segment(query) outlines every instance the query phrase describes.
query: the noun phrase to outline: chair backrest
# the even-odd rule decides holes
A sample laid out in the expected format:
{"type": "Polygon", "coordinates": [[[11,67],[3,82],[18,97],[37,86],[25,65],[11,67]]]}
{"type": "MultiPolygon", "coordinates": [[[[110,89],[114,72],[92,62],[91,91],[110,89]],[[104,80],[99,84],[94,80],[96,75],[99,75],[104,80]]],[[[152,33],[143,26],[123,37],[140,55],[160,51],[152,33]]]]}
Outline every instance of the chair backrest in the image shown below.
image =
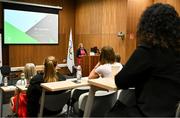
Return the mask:
{"type": "Polygon", "coordinates": [[[49,111],[55,112],[56,111],[61,111],[64,106],[68,101],[70,98],[71,91],[67,90],[68,91],[56,92],[50,93],[46,93],[45,97],[45,101],[44,108],[49,111]]]}
{"type": "Polygon", "coordinates": [[[90,87],[88,86],[84,86],[82,87],[78,87],[74,89],[72,89],[71,94],[71,98],[78,100],[80,95],[89,91],[90,87]]]}
{"type": "Polygon", "coordinates": [[[1,74],[4,76],[2,77],[6,76],[10,76],[9,75],[11,71],[10,67],[6,65],[5,65],[0,68],[1,70],[1,74]]]}
{"type": "Polygon", "coordinates": [[[127,90],[122,90],[120,93],[119,98],[118,96],[118,100],[124,104],[125,105],[129,107],[136,105],[136,98],[135,93],[135,89],[125,89],[127,90]]]}
{"type": "MultiPolygon", "coordinates": [[[[17,73],[12,73],[11,71],[11,67],[7,65],[5,65],[1,67],[0,68],[2,76],[2,82],[4,82],[4,77],[7,77],[10,81],[9,80],[8,84],[14,85],[18,79],[18,78],[15,77],[19,76],[15,74],[17,73]]],[[[4,83],[0,84],[3,85],[3,84],[4,83]]]]}
{"type": "MultiPolygon", "coordinates": [[[[95,95],[93,106],[91,111],[91,115],[89,116],[94,117],[102,117],[106,116],[106,112],[107,114],[108,112],[114,105],[117,99],[117,92],[113,92],[101,91],[97,91],[95,95]]],[[[81,109],[81,107],[85,107],[86,102],[87,100],[88,94],[86,93],[84,94],[82,94],[79,99],[79,100],[82,99],[82,101],[83,102],[79,103],[83,105],[78,107],[80,107],[81,110],[84,109],[84,108],[81,109]]]]}

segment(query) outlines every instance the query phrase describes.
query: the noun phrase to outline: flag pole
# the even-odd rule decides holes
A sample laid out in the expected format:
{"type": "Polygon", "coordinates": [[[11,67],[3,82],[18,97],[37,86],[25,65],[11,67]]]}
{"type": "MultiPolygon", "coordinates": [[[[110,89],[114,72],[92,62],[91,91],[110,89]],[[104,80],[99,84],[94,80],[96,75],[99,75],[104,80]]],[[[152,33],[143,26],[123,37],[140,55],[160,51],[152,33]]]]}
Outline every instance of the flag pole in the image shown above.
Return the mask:
{"type": "Polygon", "coordinates": [[[68,48],[67,62],[67,66],[71,73],[73,72],[73,66],[75,65],[74,60],[74,51],[73,44],[72,33],[72,29],[70,29],[69,39],[68,48]]]}

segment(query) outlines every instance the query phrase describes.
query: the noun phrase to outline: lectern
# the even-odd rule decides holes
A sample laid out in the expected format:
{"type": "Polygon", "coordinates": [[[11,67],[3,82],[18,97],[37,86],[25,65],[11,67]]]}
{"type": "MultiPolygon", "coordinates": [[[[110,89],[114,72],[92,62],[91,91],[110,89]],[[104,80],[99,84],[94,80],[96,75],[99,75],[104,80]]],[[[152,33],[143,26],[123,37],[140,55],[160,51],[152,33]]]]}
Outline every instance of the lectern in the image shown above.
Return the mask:
{"type": "Polygon", "coordinates": [[[88,76],[91,71],[95,66],[98,62],[99,60],[99,55],[95,55],[93,56],[87,55],[89,56],[84,56],[83,55],[81,64],[82,70],[82,75],[83,77],[88,76]]]}

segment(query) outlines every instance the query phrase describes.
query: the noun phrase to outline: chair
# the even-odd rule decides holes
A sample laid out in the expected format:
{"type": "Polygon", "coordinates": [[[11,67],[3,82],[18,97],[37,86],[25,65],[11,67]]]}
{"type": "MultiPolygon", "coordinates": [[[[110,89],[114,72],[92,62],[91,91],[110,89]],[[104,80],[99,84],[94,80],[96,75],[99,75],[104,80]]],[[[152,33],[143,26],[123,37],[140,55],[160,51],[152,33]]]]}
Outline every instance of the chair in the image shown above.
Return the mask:
{"type": "Polygon", "coordinates": [[[42,115],[47,116],[56,116],[60,114],[58,113],[61,113],[63,109],[63,108],[70,98],[71,91],[67,90],[68,91],[64,91],[58,92],[60,91],[56,92],[46,92],[45,96],[44,107],[44,114],[42,115]]]}
{"type": "Polygon", "coordinates": [[[79,87],[72,89],[71,94],[70,108],[71,116],[72,114],[73,113],[78,114],[78,111],[76,111],[77,107],[76,109],[76,105],[78,101],[80,95],[89,91],[90,87],[88,86],[82,86],[84,87],[79,87]]]}
{"type": "Polygon", "coordinates": [[[72,103],[74,99],[76,101],[78,101],[80,95],[89,91],[90,87],[88,86],[83,86],[85,87],[80,87],[76,88],[71,91],[71,97],[73,100],[72,99],[72,103]]]}
{"type": "Polygon", "coordinates": [[[10,72],[10,67],[6,65],[5,65],[0,68],[1,70],[1,74],[4,76],[9,76],[10,72]]]}
{"type": "MultiPolygon", "coordinates": [[[[114,105],[117,99],[117,92],[112,91],[114,92],[100,91],[96,91],[93,105],[91,112],[90,118],[91,117],[102,117],[106,116],[106,114],[114,105]]],[[[84,111],[86,103],[88,97],[88,93],[85,93],[81,95],[79,99],[78,107],[81,112],[81,110],[84,111]]]]}
{"type": "Polygon", "coordinates": [[[83,94],[84,93],[89,92],[90,87],[88,86],[83,86],[85,87],[80,87],[73,89],[72,88],[71,94],[70,109],[71,114],[70,112],[71,116],[73,112],[75,114],[73,115],[78,114],[79,114],[79,111],[77,107],[79,96],[83,94]]]}
{"type": "Polygon", "coordinates": [[[2,84],[3,86],[4,79],[5,77],[9,77],[10,73],[10,67],[5,65],[6,66],[3,66],[0,68],[2,76],[2,84]]]}
{"type": "Polygon", "coordinates": [[[136,105],[136,98],[135,93],[135,89],[131,89],[133,88],[129,89],[131,88],[124,90],[122,90],[118,98],[119,101],[125,105],[129,107],[136,105]]]}
{"type": "MultiPolygon", "coordinates": [[[[2,80],[1,87],[3,84],[5,76],[6,77],[8,78],[8,79],[17,77],[18,76],[14,73],[11,73],[11,68],[9,66],[5,65],[1,67],[0,68],[2,76],[2,80]]],[[[11,83],[12,83],[12,82],[11,81],[11,83]]]]}

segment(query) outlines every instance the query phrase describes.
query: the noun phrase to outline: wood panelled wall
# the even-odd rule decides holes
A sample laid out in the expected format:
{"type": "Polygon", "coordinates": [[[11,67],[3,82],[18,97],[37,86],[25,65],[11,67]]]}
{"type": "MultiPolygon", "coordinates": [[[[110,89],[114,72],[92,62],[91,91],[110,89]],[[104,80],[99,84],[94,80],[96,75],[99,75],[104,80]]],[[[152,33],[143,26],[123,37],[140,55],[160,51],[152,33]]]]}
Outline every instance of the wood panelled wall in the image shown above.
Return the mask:
{"type": "Polygon", "coordinates": [[[136,47],[137,46],[137,42],[138,42],[136,38],[136,28],[139,21],[139,19],[143,11],[149,6],[153,3],[153,0],[128,0],[128,11],[127,18],[128,16],[127,23],[127,32],[126,36],[127,34],[126,41],[126,60],[128,60],[128,59],[136,47]]]}
{"type": "Polygon", "coordinates": [[[78,43],[83,42],[84,46],[88,51],[89,52],[92,47],[96,46],[99,48],[109,45],[113,47],[116,53],[120,53],[122,58],[123,63],[125,60],[125,56],[124,58],[125,52],[125,41],[118,37],[117,38],[117,33],[120,32],[126,32],[127,14],[127,0],[77,0],[76,4],[75,21],[75,36],[76,44],[75,42],[76,47],[75,47],[77,50],[78,43]]]}
{"type": "Polygon", "coordinates": [[[168,3],[174,6],[177,10],[178,11],[180,11],[180,0],[77,0],[76,4],[75,21],[75,48],[77,48],[78,44],[78,43],[82,42],[87,50],[90,51],[90,48],[94,46],[98,46],[98,48],[102,48],[103,46],[108,45],[112,46],[115,50],[115,51],[121,55],[122,59],[122,63],[125,63],[128,59],[136,47],[138,43],[137,39],[136,38],[136,28],[140,17],[142,13],[146,8],[154,3],[159,2],[168,3]],[[126,36],[124,40],[122,40],[118,37],[117,36],[117,32],[122,32],[120,31],[125,32],[126,36]]]}
{"type": "Polygon", "coordinates": [[[153,3],[153,1],[151,0],[77,0],[76,4],[75,33],[76,43],[76,47],[80,42],[84,43],[85,48],[89,50],[90,50],[90,48],[94,46],[98,46],[98,48],[102,48],[103,46],[108,45],[112,46],[114,48],[115,52],[120,54],[122,59],[122,63],[125,63],[129,57],[136,47],[136,41],[135,36],[136,26],[140,15],[145,8],[153,3]],[[118,31],[119,32],[124,32],[126,36],[124,40],[117,36],[118,31]]]}
{"type": "MultiPolygon", "coordinates": [[[[62,63],[62,60],[67,57],[67,51],[68,45],[69,33],[70,27],[74,30],[74,10],[74,1],[72,0],[29,0],[17,0],[20,1],[32,3],[49,5],[56,6],[61,6],[64,8],[58,13],[60,14],[59,21],[59,33],[60,41],[58,45],[9,45],[8,47],[9,51],[7,50],[2,53],[5,53],[7,56],[9,52],[9,62],[8,62],[10,66],[23,66],[28,62],[32,62],[36,64],[42,64],[45,57],[51,55],[55,56],[58,60],[59,63],[62,63]]],[[[0,29],[2,29],[2,25],[0,25],[1,26],[0,29]]],[[[2,8],[1,6],[1,10],[2,12],[2,8]]],[[[1,21],[2,19],[2,18],[0,19],[1,21]]]]}

